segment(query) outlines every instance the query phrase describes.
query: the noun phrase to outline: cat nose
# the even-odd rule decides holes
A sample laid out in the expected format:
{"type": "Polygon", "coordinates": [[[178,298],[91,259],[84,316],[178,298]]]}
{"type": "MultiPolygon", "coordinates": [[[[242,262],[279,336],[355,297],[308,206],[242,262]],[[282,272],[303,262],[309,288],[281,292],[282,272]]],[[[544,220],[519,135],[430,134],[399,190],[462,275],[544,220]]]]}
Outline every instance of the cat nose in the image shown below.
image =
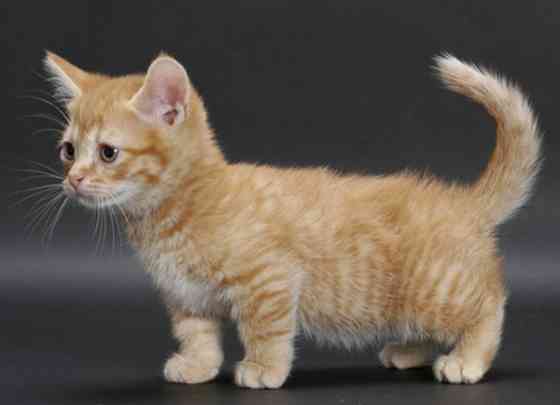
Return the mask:
{"type": "Polygon", "coordinates": [[[85,177],[84,175],[70,175],[69,177],[69,181],[75,191],[78,191],[78,187],[85,177]]]}

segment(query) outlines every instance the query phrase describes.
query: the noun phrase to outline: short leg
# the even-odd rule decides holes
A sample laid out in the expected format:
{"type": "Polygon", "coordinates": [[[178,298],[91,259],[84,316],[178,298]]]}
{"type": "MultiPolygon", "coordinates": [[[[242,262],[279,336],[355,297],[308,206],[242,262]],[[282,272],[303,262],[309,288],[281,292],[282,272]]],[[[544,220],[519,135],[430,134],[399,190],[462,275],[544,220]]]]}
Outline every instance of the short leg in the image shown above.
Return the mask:
{"type": "Polygon", "coordinates": [[[383,365],[388,368],[392,368],[393,367],[401,370],[405,369],[425,366],[429,364],[433,357],[435,350],[434,345],[429,342],[420,342],[418,343],[403,344],[391,343],[386,344],[382,351],[380,352],[379,357],[383,365]]]}
{"type": "Polygon", "coordinates": [[[278,388],[283,385],[289,374],[293,358],[293,341],[296,329],[296,313],[297,299],[294,295],[296,289],[288,283],[275,283],[271,285],[266,285],[251,292],[245,302],[240,303],[238,324],[241,339],[245,348],[245,357],[237,366],[235,372],[235,383],[240,386],[254,388],[278,388]]]}
{"type": "Polygon", "coordinates": [[[174,335],[180,343],[179,351],[171,356],[167,361],[164,368],[164,376],[166,380],[171,382],[192,384],[205,382],[213,379],[218,373],[223,360],[223,355],[220,339],[220,327],[217,321],[183,314],[173,314],[172,318],[174,335]]]}
{"type": "Polygon", "coordinates": [[[503,318],[503,307],[501,307],[493,314],[487,316],[462,334],[455,347],[450,354],[439,356],[433,366],[435,376],[437,380],[452,383],[475,383],[479,381],[489,369],[499,347],[501,337],[503,318]]]}

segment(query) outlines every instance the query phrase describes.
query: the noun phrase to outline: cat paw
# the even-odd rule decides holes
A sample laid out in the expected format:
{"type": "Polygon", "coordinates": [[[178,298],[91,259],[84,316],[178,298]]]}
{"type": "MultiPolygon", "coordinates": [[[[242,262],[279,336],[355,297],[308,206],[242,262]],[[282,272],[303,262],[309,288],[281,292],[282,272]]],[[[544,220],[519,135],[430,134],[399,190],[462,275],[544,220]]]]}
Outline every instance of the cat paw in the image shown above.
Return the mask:
{"type": "Polygon", "coordinates": [[[219,371],[220,364],[205,364],[196,359],[192,359],[177,353],[168,359],[164,367],[163,375],[166,380],[170,382],[178,383],[195,384],[209,381],[215,378],[219,371]]]}
{"type": "Polygon", "coordinates": [[[388,343],[379,354],[379,358],[382,364],[387,368],[396,368],[400,370],[424,366],[428,364],[429,358],[427,351],[422,347],[410,347],[398,344],[388,343]]]}
{"type": "Polygon", "coordinates": [[[436,379],[441,382],[447,382],[457,384],[463,383],[466,384],[472,384],[478,382],[483,376],[486,371],[482,365],[477,363],[472,363],[470,364],[464,361],[459,357],[451,355],[442,355],[435,361],[433,368],[434,374],[436,379]]]}
{"type": "Polygon", "coordinates": [[[242,361],[237,366],[235,372],[235,381],[238,386],[257,389],[262,388],[267,388],[272,389],[281,387],[286,380],[289,374],[289,367],[274,367],[264,366],[254,362],[248,361],[242,361]]]}

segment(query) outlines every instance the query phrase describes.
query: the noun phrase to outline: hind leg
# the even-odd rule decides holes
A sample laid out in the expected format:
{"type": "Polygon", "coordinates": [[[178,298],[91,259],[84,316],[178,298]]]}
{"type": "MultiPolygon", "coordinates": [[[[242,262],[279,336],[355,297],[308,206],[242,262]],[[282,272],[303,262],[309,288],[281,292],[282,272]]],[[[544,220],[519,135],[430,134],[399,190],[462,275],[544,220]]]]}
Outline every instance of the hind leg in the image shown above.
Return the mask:
{"type": "Polygon", "coordinates": [[[475,383],[479,381],[489,369],[499,347],[501,336],[503,320],[503,304],[500,304],[498,308],[491,314],[485,316],[477,323],[461,335],[454,348],[448,355],[442,355],[438,357],[433,366],[434,373],[437,380],[452,383],[475,383]]]}
{"type": "Polygon", "coordinates": [[[429,342],[419,342],[417,343],[402,344],[394,343],[389,343],[384,346],[383,350],[379,353],[379,357],[383,365],[388,368],[396,368],[401,370],[405,369],[425,366],[430,364],[434,354],[435,348],[433,344],[429,342]]]}

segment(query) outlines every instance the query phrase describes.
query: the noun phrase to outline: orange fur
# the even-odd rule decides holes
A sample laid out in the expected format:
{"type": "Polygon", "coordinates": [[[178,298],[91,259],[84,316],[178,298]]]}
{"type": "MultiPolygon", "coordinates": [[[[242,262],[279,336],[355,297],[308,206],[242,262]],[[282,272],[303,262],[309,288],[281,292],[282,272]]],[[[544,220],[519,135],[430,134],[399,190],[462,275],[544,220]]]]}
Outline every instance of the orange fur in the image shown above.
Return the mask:
{"type": "Polygon", "coordinates": [[[478,381],[489,368],[499,346],[506,295],[494,229],[526,201],[538,170],[539,136],[536,121],[524,97],[517,89],[491,74],[446,55],[437,59],[437,69],[448,87],[483,104],[497,121],[498,144],[484,175],[473,185],[446,184],[434,178],[403,173],[395,176],[340,176],[327,169],[284,169],[227,162],[217,146],[202,102],[181,65],[167,55],[156,58],[146,76],[137,75],[112,78],[87,73],[50,53],[46,60],[68,100],[71,121],[61,141],[74,143],[77,155],[73,162],[66,162],[68,176],[84,176],[81,199],[85,204],[93,196],[106,205],[119,205],[125,213],[130,239],[167,302],[180,349],[164,367],[168,380],[191,383],[206,381],[216,376],[223,358],[219,341],[219,319],[235,319],[247,354],[237,368],[235,379],[238,385],[256,388],[281,386],[289,374],[293,357],[293,338],[299,330],[326,342],[350,347],[368,345],[383,335],[399,340],[386,346],[380,355],[384,365],[405,368],[426,364],[436,348],[445,345],[452,347],[451,353],[438,355],[433,368],[437,379],[466,384],[478,381]],[[97,150],[99,144],[109,144],[119,149],[119,156],[113,164],[100,161],[97,150]]]}

